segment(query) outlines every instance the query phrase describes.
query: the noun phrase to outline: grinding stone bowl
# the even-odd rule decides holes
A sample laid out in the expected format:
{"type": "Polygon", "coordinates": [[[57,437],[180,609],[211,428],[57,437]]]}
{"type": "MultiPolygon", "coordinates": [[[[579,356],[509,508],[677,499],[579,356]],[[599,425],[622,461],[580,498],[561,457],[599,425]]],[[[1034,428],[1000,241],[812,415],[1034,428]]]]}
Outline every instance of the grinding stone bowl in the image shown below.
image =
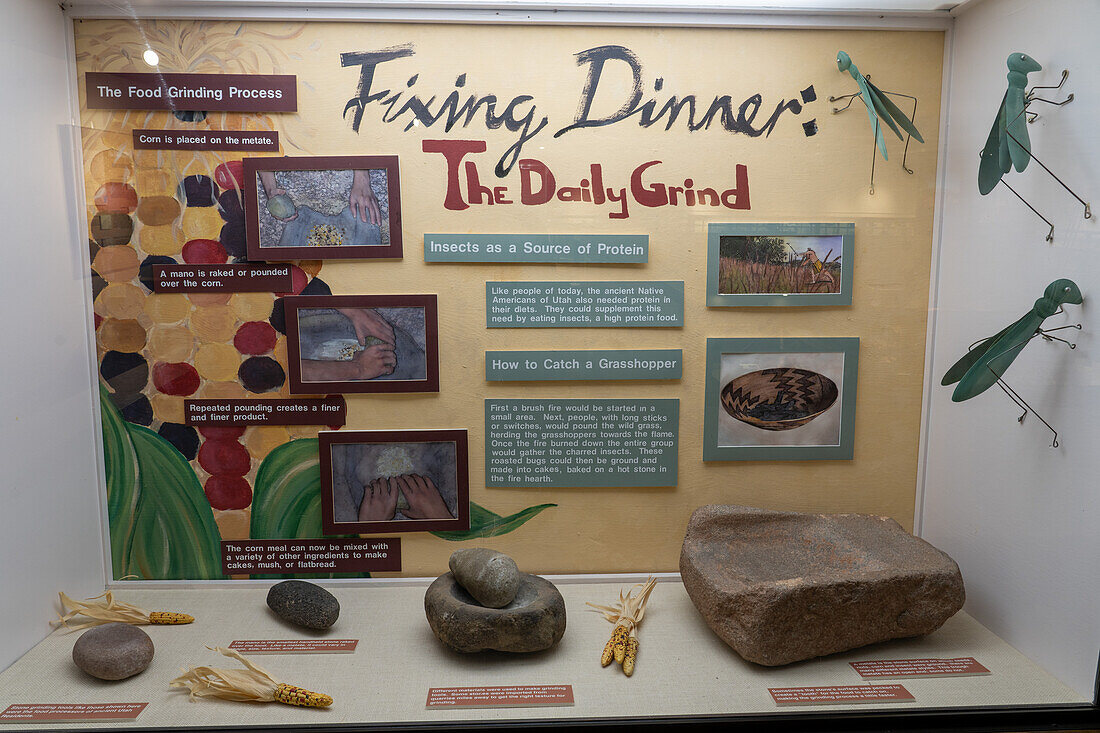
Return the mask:
{"type": "Polygon", "coordinates": [[[764,430],[775,431],[787,430],[803,426],[830,408],[838,398],[838,388],[831,379],[815,372],[796,368],[771,368],[744,374],[724,385],[720,397],[722,406],[730,416],[742,422],[764,430]]]}
{"type": "Polygon", "coordinates": [[[766,666],[783,665],[892,639],[930,634],[961,608],[966,597],[958,565],[945,553],[911,534],[890,518],[863,514],[818,514],[774,511],[734,505],[708,505],[695,510],[689,522],[680,556],[680,571],[686,592],[708,626],[745,659],[766,666]]]}
{"type": "Polygon", "coordinates": [[[453,574],[449,572],[434,580],[425,594],[425,613],[433,632],[444,645],[458,652],[469,653],[490,650],[518,653],[536,652],[550,648],[562,638],[566,624],[566,612],[564,600],[552,583],[538,576],[522,573],[514,601],[504,608],[488,608],[480,605],[456,581],[453,574]]]}

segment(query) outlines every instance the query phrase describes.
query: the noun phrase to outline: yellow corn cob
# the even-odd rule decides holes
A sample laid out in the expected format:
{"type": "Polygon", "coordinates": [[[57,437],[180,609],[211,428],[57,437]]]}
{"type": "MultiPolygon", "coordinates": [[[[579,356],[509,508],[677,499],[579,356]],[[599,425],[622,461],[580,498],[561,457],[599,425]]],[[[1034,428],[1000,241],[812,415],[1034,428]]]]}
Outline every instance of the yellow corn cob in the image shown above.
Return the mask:
{"type": "Polygon", "coordinates": [[[155,611],[149,613],[149,623],[155,625],[174,625],[189,624],[194,621],[194,617],[188,614],[175,612],[165,612],[155,611]]]}
{"type": "Polygon", "coordinates": [[[626,647],[625,656],[622,665],[623,672],[628,677],[632,675],[634,671],[639,643],[637,637],[630,637],[626,642],[626,647]]]}
{"type": "Polygon", "coordinates": [[[604,667],[608,666],[612,662],[614,651],[615,635],[613,634],[604,647],[601,658],[601,666],[604,667]]]}
{"type": "Polygon", "coordinates": [[[615,662],[621,665],[623,663],[626,651],[626,644],[628,636],[628,631],[626,625],[617,625],[614,630],[611,638],[611,642],[613,647],[613,655],[615,662]]]}
{"type": "Polygon", "coordinates": [[[333,699],[326,694],[313,692],[296,686],[280,683],[274,693],[274,700],[285,704],[309,707],[326,707],[332,704],[333,699]]]}

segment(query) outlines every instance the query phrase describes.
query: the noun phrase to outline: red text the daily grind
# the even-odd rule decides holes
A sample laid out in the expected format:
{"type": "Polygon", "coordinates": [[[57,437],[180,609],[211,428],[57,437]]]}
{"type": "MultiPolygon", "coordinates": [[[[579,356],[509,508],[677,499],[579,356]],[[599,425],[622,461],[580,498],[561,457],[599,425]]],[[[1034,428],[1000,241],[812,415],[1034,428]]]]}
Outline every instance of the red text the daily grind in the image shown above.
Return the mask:
{"type": "Polygon", "coordinates": [[[484,186],[476,161],[464,160],[468,154],[486,152],[486,142],[478,140],[423,140],[423,152],[443,154],[446,162],[447,178],[444,208],[457,211],[465,210],[472,205],[541,205],[553,200],[613,206],[615,210],[608,213],[610,219],[625,219],[630,216],[629,200],[645,207],[682,206],[707,206],[746,210],[750,208],[750,200],[747,167],[740,164],[734,165],[734,184],[731,188],[697,187],[692,178],[685,178],[681,185],[670,185],[656,180],[650,169],[660,165],[663,161],[655,160],[642,163],[631,172],[628,186],[616,188],[605,185],[602,164],[590,163],[588,177],[581,178],[576,186],[560,186],[551,168],[541,161],[531,158],[520,159],[518,202],[509,186],[484,186]]]}

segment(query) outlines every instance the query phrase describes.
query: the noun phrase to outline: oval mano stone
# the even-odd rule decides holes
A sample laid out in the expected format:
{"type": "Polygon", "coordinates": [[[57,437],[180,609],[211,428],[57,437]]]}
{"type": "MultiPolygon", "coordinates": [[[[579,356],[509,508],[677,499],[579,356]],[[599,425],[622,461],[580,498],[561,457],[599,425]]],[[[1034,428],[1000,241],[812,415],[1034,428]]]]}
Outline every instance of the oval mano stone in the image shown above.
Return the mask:
{"type": "Polygon", "coordinates": [[[289,580],[277,584],[271,587],[267,596],[267,605],[281,618],[291,623],[311,629],[326,629],[332,626],[339,617],[340,607],[338,600],[328,591],[322,587],[305,581],[289,580]]]}
{"type": "Polygon", "coordinates": [[[512,602],[519,586],[520,574],[514,560],[505,554],[486,548],[464,548],[454,552],[449,559],[449,567],[458,583],[482,605],[491,608],[502,608],[512,602]]]}
{"type": "Polygon", "coordinates": [[[154,654],[154,646],[149,636],[138,627],[123,623],[110,623],[90,629],[80,636],[73,648],[72,654],[74,662],[79,668],[88,674],[104,680],[121,680],[142,672],[149,666],[154,654]]]}
{"type": "Polygon", "coordinates": [[[566,625],[566,609],[562,596],[552,583],[538,576],[522,573],[515,597],[507,607],[497,609],[481,606],[459,585],[451,572],[434,580],[425,595],[425,612],[432,631],[443,644],[458,652],[468,653],[490,650],[518,653],[536,652],[550,648],[562,638],[566,625]]]}

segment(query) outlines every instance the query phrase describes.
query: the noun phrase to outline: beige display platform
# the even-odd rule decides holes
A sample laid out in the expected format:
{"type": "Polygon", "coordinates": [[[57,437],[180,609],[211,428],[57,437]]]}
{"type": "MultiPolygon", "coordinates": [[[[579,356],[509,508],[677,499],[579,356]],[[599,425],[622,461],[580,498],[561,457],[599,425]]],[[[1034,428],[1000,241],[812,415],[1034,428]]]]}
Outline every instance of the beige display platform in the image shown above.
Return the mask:
{"type": "MultiPolygon", "coordinates": [[[[963,612],[928,637],[886,643],[781,668],[765,668],[744,661],[707,628],[677,579],[660,582],[653,592],[641,632],[635,676],[627,679],[617,667],[601,668],[598,659],[613,627],[584,602],[611,603],[625,584],[556,579],[567,605],[568,625],[563,641],[550,651],[528,655],[493,653],[462,655],[448,651],[434,637],[424,617],[423,596],[429,580],[402,586],[328,586],[342,603],[340,619],[324,633],[307,632],[280,621],[265,605],[266,586],[117,591],[119,598],[151,610],[176,610],[193,614],[197,621],[189,626],[146,627],[157,649],[151,666],[135,678],[111,683],[88,677],[71,662],[71,648],[81,632],[56,631],[0,675],[0,711],[13,703],[149,702],[135,724],[146,727],[441,723],[477,720],[588,719],[888,710],[954,707],[1079,704],[1088,702],[963,612]],[[237,666],[236,662],[203,648],[249,639],[312,638],[358,638],[358,649],[350,654],[265,655],[254,658],[279,680],[330,694],[336,702],[328,709],[294,708],[275,703],[257,704],[205,699],[190,702],[185,691],[171,690],[167,683],[188,665],[237,666]],[[991,672],[981,676],[872,681],[876,684],[902,683],[916,699],[905,703],[778,707],[767,688],[867,684],[848,664],[857,660],[973,657],[991,672]],[[572,706],[510,709],[426,709],[429,687],[572,684],[576,703],[572,706]]],[[[126,729],[136,722],[46,724],[50,730],[70,728],[126,729]]],[[[0,724],[0,730],[45,730],[44,724],[0,724]]]]}

